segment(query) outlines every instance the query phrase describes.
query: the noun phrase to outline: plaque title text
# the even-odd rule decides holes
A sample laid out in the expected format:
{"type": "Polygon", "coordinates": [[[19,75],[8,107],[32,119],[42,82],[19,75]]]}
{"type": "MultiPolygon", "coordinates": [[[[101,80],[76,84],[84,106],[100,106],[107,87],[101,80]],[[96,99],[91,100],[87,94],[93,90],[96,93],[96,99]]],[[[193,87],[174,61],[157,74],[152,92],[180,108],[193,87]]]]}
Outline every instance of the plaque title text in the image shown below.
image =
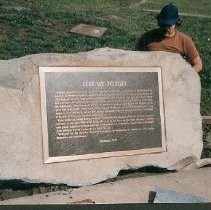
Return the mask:
{"type": "Polygon", "coordinates": [[[104,86],[111,87],[126,87],[127,85],[127,81],[83,81],[82,86],[85,87],[106,87],[104,86]]]}

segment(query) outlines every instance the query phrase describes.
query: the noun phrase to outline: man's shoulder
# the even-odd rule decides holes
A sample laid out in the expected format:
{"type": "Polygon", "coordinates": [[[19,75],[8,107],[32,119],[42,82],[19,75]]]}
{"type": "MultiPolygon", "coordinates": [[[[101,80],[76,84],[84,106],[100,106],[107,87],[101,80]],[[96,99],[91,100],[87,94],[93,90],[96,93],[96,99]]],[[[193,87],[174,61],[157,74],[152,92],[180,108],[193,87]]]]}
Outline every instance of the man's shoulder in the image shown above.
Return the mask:
{"type": "Polygon", "coordinates": [[[177,35],[180,39],[185,40],[192,40],[192,38],[188,35],[180,31],[177,31],[177,35]]]}

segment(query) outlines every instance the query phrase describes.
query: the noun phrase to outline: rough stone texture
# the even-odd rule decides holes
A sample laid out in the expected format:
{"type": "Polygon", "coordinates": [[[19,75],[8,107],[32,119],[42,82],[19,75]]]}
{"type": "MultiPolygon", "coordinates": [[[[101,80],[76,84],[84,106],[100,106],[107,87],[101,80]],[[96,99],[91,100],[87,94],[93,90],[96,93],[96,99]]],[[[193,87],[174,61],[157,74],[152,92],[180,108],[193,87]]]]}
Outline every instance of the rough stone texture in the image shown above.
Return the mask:
{"type": "Polygon", "coordinates": [[[36,195],[1,201],[0,205],[17,204],[68,204],[85,203],[89,204],[94,203],[98,204],[117,203],[148,203],[149,197],[150,192],[155,192],[157,187],[161,187],[170,190],[183,193],[191,194],[197,196],[203,197],[207,202],[211,202],[211,179],[209,179],[211,171],[210,167],[196,170],[194,172],[190,171],[168,174],[152,176],[127,179],[115,182],[99,184],[92,186],[87,186],[65,191],[60,191],[36,195]]]}
{"type": "Polygon", "coordinates": [[[1,97],[0,109],[0,179],[20,179],[33,182],[63,183],[74,186],[88,185],[96,183],[116,176],[121,169],[137,168],[148,165],[152,165],[167,168],[173,165],[185,157],[192,156],[197,159],[200,159],[202,148],[202,135],[200,109],[200,81],[199,77],[192,67],[182,59],[179,55],[165,52],[143,52],[127,51],[115,49],[104,48],[94,50],[90,52],[85,52],[74,54],[44,54],[30,55],[22,58],[2,61],[0,61],[0,99],[1,97]],[[163,78],[163,90],[165,110],[167,145],[168,152],[152,154],[117,157],[48,164],[43,164],[41,121],[40,97],[38,66],[161,66],[163,78]]]}

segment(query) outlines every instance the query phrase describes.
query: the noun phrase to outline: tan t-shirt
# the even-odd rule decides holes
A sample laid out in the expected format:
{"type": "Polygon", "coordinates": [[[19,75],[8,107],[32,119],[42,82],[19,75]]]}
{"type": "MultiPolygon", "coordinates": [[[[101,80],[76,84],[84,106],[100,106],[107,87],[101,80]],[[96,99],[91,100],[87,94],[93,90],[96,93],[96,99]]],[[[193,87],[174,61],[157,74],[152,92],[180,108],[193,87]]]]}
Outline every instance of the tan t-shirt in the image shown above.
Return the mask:
{"type": "Polygon", "coordinates": [[[182,55],[184,57],[191,63],[195,58],[199,56],[199,54],[191,38],[183,33],[176,30],[176,32],[175,36],[169,38],[164,37],[159,29],[154,30],[146,33],[139,41],[138,46],[138,50],[151,51],[165,51],[169,52],[178,53],[182,55]]]}

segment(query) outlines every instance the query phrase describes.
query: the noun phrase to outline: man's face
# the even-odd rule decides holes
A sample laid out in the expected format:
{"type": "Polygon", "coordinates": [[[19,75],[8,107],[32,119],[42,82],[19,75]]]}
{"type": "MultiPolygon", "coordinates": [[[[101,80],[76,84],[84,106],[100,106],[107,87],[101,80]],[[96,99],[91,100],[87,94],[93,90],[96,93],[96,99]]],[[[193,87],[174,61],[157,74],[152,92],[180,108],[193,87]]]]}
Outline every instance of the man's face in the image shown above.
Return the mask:
{"type": "Polygon", "coordinates": [[[160,25],[161,31],[162,31],[164,36],[167,37],[171,37],[175,35],[175,31],[176,25],[175,24],[173,25],[160,25]]]}

